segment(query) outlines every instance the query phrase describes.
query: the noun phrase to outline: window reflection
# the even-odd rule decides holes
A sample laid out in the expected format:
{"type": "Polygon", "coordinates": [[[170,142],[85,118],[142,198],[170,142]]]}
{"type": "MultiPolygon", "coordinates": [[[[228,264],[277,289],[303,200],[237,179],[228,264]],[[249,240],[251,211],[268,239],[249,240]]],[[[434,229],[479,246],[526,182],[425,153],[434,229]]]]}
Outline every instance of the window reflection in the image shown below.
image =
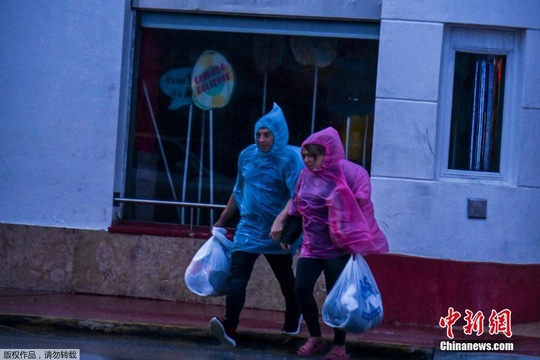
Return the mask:
{"type": "Polygon", "coordinates": [[[457,52],[455,62],[454,86],[452,108],[451,135],[448,165],[449,169],[489,172],[498,172],[500,164],[501,138],[504,92],[504,86],[506,55],[475,54],[471,53],[457,52]]]}
{"type": "MultiPolygon", "coordinates": [[[[333,125],[341,134],[350,159],[370,169],[378,42],[374,40],[323,38],[275,35],[142,28],[140,33],[137,70],[134,81],[135,91],[133,102],[134,107],[129,147],[126,190],[126,198],[208,203],[224,205],[233,189],[236,173],[236,161],[241,150],[254,141],[253,126],[260,116],[271,109],[274,102],[281,107],[288,121],[291,145],[299,146],[310,133],[333,125]],[[191,89],[191,73],[198,57],[209,49],[224,55],[234,70],[235,87],[227,105],[208,111],[193,105],[191,89]]],[[[176,223],[188,223],[188,215],[179,207],[125,204],[124,219],[176,223]]],[[[213,219],[211,210],[204,209],[196,212],[195,224],[210,225],[213,219]]]]}

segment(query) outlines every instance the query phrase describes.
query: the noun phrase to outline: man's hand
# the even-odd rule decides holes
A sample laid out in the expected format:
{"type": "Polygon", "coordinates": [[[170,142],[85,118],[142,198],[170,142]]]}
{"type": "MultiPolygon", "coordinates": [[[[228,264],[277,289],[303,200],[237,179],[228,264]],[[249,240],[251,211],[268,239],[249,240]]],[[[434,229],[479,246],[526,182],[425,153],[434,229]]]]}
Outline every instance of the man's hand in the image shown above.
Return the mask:
{"type": "Polygon", "coordinates": [[[220,216],[213,226],[215,227],[219,227],[224,228],[226,225],[231,219],[238,211],[238,209],[234,196],[231,194],[225,208],[222,212],[220,216]]]}

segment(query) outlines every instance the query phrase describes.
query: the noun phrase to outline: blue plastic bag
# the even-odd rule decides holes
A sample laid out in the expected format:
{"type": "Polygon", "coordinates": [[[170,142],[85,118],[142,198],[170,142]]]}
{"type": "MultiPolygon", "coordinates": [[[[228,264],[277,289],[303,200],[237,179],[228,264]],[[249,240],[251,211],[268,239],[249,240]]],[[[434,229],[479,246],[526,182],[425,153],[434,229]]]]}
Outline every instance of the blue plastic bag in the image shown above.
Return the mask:
{"type": "Polygon", "coordinates": [[[325,323],[330,326],[354,333],[362,333],[380,324],[383,318],[383,309],[382,298],[369,266],[360,254],[351,257],[342,272],[336,283],[328,295],[322,307],[322,318],[325,323]]]}
{"type": "Polygon", "coordinates": [[[201,247],[195,254],[192,260],[186,269],[184,278],[186,285],[190,291],[200,296],[222,296],[226,294],[227,286],[227,282],[230,275],[231,261],[231,256],[230,249],[232,242],[225,237],[226,229],[220,228],[212,228],[212,235],[201,247]]]}

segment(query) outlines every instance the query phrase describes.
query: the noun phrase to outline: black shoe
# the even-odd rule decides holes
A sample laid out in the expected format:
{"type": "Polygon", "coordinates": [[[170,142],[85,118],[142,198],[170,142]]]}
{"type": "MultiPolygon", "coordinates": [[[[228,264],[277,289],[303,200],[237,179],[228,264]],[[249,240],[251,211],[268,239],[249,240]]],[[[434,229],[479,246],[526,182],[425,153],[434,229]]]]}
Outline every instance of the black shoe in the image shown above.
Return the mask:
{"type": "Polygon", "coordinates": [[[292,322],[290,321],[286,321],[284,325],[282,330],[282,334],[292,335],[296,335],[300,332],[301,326],[303,320],[303,316],[301,314],[299,317],[292,322]]]}
{"type": "Polygon", "coordinates": [[[233,328],[225,329],[224,324],[217,318],[215,317],[210,320],[210,328],[211,332],[222,344],[234,347],[236,347],[236,330],[233,328]]]}

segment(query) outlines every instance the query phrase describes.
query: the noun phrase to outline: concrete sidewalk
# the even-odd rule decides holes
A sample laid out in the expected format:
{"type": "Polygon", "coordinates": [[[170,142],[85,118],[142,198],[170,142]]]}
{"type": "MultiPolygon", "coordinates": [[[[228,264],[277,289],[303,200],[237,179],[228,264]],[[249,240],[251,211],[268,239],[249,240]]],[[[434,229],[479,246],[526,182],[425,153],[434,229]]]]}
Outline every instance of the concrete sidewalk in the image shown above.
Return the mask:
{"type": "MultiPolygon", "coordinates": [[[[0,325],[42,325],[116,333],[192,337],[209,337],[208,322],[213,316],[222,317],[224,313],[223,306],[184,303],[171,301],[85,294],[70,294],[41,291],[27,291],[18,289],[0,288],[0,325]]],[[[363,334],[348,334],[347,347],[389,349],[406,354],[423,354],[427,360],[438,351],[440,342],[449,340],[446,336],[446,331],[438,326],[430,327],[407,324],[388,324],[383,322],[382,325],[363,334]]],[[[540,323],[532,324],[512,324],[513,336],[509,339],[501,335],[466,336],[461,332],[454,330],[455,337],[452,341],[483,342],[513,342],[514,348],[513,355],[533,356],[540,357],[540,323]]],[[[284,315],[280,312],[249,309],[245,308],[242,313],[238,333],[240,342],[242,336],[260,337],[267,336],[284,337],[280,333],[284,315]]],[[[321,322],[324,336],[329,340],[333,337],[331,329],[321,322]]],[[[307,329],[304,323],[299,337],[308,337],[307,329]]]]}

